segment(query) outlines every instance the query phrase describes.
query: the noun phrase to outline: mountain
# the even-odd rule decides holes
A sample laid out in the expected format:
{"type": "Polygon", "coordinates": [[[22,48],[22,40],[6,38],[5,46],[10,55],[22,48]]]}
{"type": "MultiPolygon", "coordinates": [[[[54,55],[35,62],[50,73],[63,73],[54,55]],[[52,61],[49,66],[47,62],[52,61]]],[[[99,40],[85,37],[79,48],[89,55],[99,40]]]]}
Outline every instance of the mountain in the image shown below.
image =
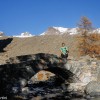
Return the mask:
{"type": "Polygon", "coordinates": [[[53,27],[49,27],[46,31],[39,35],[60,35],[61,34],[59,30],[58,30],[53,27]]]}
{"type": "MultiPolygon", "coordinates": [[[[78,33],[77,29],[79,28],[71,28],[57,27],[49,27],[46,31],[39,35],[56,35],[69,34],[70,35],[77,34],[78,33]]],[[[92,32],[94,33],[95,32],[100,33],[100,28],[96,28],[98,29],[93,29],[92,32]]]]}
{"type": "Polygon", "coordinates": [[[65,33],[72,35],[73,34],[77,34],[77,28],[71,28],[57,27],[49,27],[46,31],[39,35],[58,35],[67,34],[65,33]]]}
{"type": "Polygon", "coordinates": [[[23,32],[25,33],[21,33],[21,35],[12,36],[15,37],[25,38],[28,37],[33,37],[35,35],[33,35],[28,32],[23,32]]]}
{"type": "MultiPolygon", "coordinates": [[[[77,28],[78,30],[77,26],[76,28],[71,28],[57,27],[48,27],[48,29],[44,32],[39,35],[39,36],[44,35],[64,35],[62,34],[71,35],[78,34],[77,28]]],[[[36,36],[28,32],[24,32],[19,35],[15,35],[12,37],[16,37],[23,38],[31,37],[36,36]]],[[[100,28],[95,28],[97,29],[93,29],[89,32],[91,33],[91,32],[95,33],[95,32],[100,34],[100,28]]],[[[4,32],[0,31],[0,37],[4,36],[4,32]]]]}
{"type": "Polygon", "coordinates": [[[0,31],[0,37],[4,36],[4,32],[0,31]]]}

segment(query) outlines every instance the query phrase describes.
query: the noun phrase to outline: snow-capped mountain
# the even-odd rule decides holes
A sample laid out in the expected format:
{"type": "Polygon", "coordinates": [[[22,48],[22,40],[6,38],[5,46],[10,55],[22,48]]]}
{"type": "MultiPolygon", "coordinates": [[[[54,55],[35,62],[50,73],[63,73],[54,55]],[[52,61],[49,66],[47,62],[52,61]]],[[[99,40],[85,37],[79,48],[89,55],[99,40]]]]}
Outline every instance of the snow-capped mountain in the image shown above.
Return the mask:
{"type": "Polygon", "coordinates": [[[39,35],[58,35],[67,34],[65,33],[72,35],[73,34],[77,34],[77,28],[70,28],[56,27],[50,27],[47,29],[48,30],[39,35]]]}
{"type": "Polygon", "coordinates": [[[25,38],[28,37],[33,37],[35,35],[33,35],[28,32],[23,32],[25,33],[21,33],[21,35],[12,36],[15,37],[25,38]]]}
{"type": "MultiPolygon", "coordinates": [[[[78,34],[78,30],[77,32],[78,28],[77,27],[75,28],[71,28],[57,27],[49,27],[46,31],[40,34],[40,36],[43,35],[59,35],[66,34],[71,35],[78,34]]],[[[19,35],[15,35],[12,37],[16,37],[23,38],[32,37],[36,35],[33,35],[28,32],[24,32],[19,35]]],[[[89,32],[91,33],[95,33],[95,32],[100,34],[100,28],[96,28],[98,29],[94,29],[89,32]]],[[[0,31],[0,37],[4,36],[4,32],[0,31]]]]}
{"type": "MultiPolygon", "coordinates": [[[[39,35],[56,35],[69,34],[69,35],[78,34],[78,33],[77,29],[79,28],[71,28],[57,27],[49,27],[46,31],[39,35]]],[[[93,34],[95,32],[100,33],[100,28],[99,28],[92,30],[93,34]]]]}

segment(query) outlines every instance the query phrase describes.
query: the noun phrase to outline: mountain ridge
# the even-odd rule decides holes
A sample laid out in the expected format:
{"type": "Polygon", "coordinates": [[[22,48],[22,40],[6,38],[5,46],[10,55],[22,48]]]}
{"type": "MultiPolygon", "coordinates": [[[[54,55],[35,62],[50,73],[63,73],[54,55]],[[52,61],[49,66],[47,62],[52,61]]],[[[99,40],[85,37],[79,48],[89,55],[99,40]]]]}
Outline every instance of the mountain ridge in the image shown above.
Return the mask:
{"type": "MultiPolygon", "coordinates": [[[[66,34],[73,35],[78,34],[78,30],[77,32],[78,28],[79,27],[74,28],[70,28],[58,27],[49,27],[46,31],[39,35],[59,35],[66,34]]],[[[96,32],[100,34],[100,28],[96,28],[98,29],[94,29],[90,32],[94,32],[92,33],[96,32]]]]}
{"type": "MultiPolygon", "coordinates": [[[[60,35],[64,34],[73,35],[78,34],[78,30],[77,32],[78,27],[72,28],[58,27],[52,26],[54,27],[48,27],[44,32],[39,34],[40,35],[32,34],[29,32],[24,32],[19,35],[13,35],[13,37],[25,38],[26,36],[26,38],[29,37],[37,36],[46,35],[60,35]]],[[[96,32],[100,34],[100,28],[97,28],[92,30],[93,33],[96,32]]],[[[3,31],[2,33],[0,30],[0,36],[5,36],[3,31]]]]}

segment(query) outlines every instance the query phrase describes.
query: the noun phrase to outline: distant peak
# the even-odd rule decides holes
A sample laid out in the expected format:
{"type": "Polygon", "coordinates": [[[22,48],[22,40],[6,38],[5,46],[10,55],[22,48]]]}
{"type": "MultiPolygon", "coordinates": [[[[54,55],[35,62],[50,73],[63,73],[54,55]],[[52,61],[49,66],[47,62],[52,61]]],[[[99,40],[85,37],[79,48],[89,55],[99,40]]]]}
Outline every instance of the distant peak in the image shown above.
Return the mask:
{"type": "Polygon", "coordinates": [[[25,33],[21,33],[21,36],[31,36],[33,35],[28,32],[23,32],[25,33]]]}
{"type": "Polygon", "coordinates": [[[77,34],[77,28],[70,28],[58,27],[52,26],[54,27],[49,27],[46,31],[39,35],[57,35],[68,34],[72,35],[73,34],[77,34]]]}
{"type": "Polygon", "coordinates": [[[22,33],[20,34],[22,35],[13,36],[16,37],[24,38],[27,37],[33,37],[35,35],[33,35],[28,32],[24,32],[22,33]]]}
{"type": "Polygon", "coordinates": [[[4,32],[0,31],[0,35],[1,37],[4,36],[4,32]]]}

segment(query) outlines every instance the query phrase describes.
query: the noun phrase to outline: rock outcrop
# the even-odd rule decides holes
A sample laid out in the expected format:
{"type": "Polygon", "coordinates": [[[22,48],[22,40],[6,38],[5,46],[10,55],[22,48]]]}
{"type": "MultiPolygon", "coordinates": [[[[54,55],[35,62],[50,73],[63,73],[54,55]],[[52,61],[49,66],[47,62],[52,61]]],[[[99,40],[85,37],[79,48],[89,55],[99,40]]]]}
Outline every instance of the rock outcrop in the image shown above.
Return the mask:
{"type": "Polygon", "coordinates": [[[80,90],[78,91],[83,91],[84,92],[85,87],[89,82],[94,81],[100,81],[99,77],[100,75],[100,60],[95,59],[97,58],[92,58],[88,56],[83,56],[85,57],[82,57],[78,60],[73,60],[69,61],[65,64],[65,68],[69,70],[74,74],[77,76],[80,81],[76,81],[75,83],[71,83],[69,89],[77,91],[80,90]]]}

